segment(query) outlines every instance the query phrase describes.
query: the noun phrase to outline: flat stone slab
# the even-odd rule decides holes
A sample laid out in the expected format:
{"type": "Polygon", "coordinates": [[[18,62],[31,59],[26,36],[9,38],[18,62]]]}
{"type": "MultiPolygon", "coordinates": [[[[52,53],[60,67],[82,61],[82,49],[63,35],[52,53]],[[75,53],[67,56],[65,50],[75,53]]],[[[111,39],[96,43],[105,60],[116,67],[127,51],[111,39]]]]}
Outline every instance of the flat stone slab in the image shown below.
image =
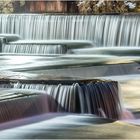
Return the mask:
{"type": "Polygon", "coordinates": [[[70,47],[82,47],[89,46],[87,47],[92,46],[94,45],[92,41],[84,40],[17,40],[19,41],[13,41],[8,43],[10,44],[25,45],[25,44],[28,45],[26,44],[30,45],[28,44],[37,45],[60,45],[70,47]]]}
{"type": "Polygon", "coordinates": [[[0,38],[4,40],[3,44],[4,43],[6,43],[12,41],[16,41],[20,39],[20,36],[17,34],[9,34],[5,33],[7,34],[0,34],[0,38]]]}
{"type": "Polygon", "coordinates": [[[77,54],[85,54],[92,55],[90,54],[95,55],[99,54],[102,55],[107,55],[122,56],[140,56],[140,47],[132,46],[130,47],[126,46],[128,47],[124,46],[115,46],[117,47],[113,46],[115,47],[97,47],[89,48],[75,49],[71,50],[72,53],[77,54]]]}

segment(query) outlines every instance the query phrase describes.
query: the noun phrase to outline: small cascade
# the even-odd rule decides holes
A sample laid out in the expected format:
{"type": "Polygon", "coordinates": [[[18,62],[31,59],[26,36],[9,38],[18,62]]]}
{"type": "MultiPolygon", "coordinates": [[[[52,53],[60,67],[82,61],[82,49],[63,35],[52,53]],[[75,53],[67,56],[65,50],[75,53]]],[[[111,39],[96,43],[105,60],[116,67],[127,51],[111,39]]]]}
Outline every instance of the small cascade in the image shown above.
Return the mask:
{"type": "Polygon", "coordinates": [[[7,15],[1,14],[0,17],[0,33],[12,33],[19,34],[23,39],[40,40],[60,39],[81,40],[90,40],[96,42],[96,46],[140,46],[140,20],[139,15],[98,15],[94,16],[90,15],[67,15],[69,16],[63,15],[49,15],[27,14],[11,14],[7,15]]]}
{"type": "Polygon", "coordinates": [[[89,47],[93,46],[93,42],[92,41],[82,40],[19,40],[21,39],[15,40],[16,35],[11,34],[0,34],[0,51],[3,53],[14,53],[31,54],[40,54],[38,55],[45,54],[65,54],[72,49],[87,47],[87,46],[89,47]]]}
{"type": "Polygon", "coordinates": [[[42,93],[41,91],[31,90],[13,89],[7,88],[9,89],[3,88],[1,89],[0,100],[0,108],[1,112],[0,119],[0,123],[3,123],[8,121],[12,121],[18,119],[27,118],[27,117],[39,115],[45,113],[56,112],[60,112],[61,110],[61,109],[54,99],[51,97],[42,93]]]}
{"type": "Polygon", "coordinates": [[[4,44],[2,47],[2,53],[14,53],[29,54],[40,54],[38,55],[43,54],[65,54],[67,52],[67,48],[63,46],[59,45],[30,45],[32,44],[28,45],[29,44],[24,45],[10,44],[11,45],[7,44],[4,44]]]}
{"type": "Polygon", "coordinates": [[[50,97],[57,102],[60,109],[61,110],[57,109],[55,110],[60,111],[75,113],[81,113],[96,114],[96,115],[108,118],[115,119],[119,119],[122,108],[121,109],[121,104],[119,96],[118,84],[117,82],[109,81],[102,81],[94,80],[96,81],[79,82],[75,82],[63,81],[55,83],[55,81],[51,83],[51,82],[44,84],[39,83],[33,84],[23,83],[17,82],[19,83],[7,83],[3,84],[3,83],[0,84],[0,88],[6,88],[6,84],[7,84],[7,88],[17,89],[21,89],[21,91],[24,89],[29,90],[42,91],[50,97]]]}

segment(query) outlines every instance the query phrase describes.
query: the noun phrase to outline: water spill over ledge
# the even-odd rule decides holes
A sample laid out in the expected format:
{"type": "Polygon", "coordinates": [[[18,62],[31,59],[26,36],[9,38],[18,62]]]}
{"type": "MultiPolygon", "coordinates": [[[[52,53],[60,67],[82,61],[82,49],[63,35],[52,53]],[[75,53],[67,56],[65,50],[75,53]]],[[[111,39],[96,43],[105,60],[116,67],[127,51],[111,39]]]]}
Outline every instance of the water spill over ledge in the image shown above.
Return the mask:
{"type": "Polygon", "coordinates": [[[86,15],[67,15],[69,16],[63,15],[53,15],[25,14],[19,15],[21,14],[12,14],[7,15],[1,14],[0,17],[0,26],[1,28],[0,33],[13,33],[18,34],[24,39],[32,39],[37,40],[48,39],[46,40],[55,39],[60,39],[65,40],[63,39],[78,40],[90,40],[95,42],[97,47],[98,46],[140,46],[139,37],[140,39],[140,34],[139,32],[140,28],[139,23],[140,25],[139,19],[140,21],[139,15],[105,15],[88,16],[86,15]]]}
{"type": "MultiPolygon", "coordinates": [[[[117,50],[115,47],[110,48],[106,51],[105,47],[103,50],[96,48],[96,51],[90,48],[85,51],[87,56],[79,56],[83,51],[73,48],[70,52],[76,53],[76,55],[46,56],[22,56],[17,56],[17,54],[13,54],[8,56],[2,54],[0,58],[1,70],[1,99],[0,103],[5,115],[1,116],[2,122],[24,117],[28,117],[34,115],[54,111],[86,113],[92,113],[104,117],[116,119],[120,118],[120,112],[122,112],[122,102],[120,99],[120,93],[116,79],[121,82],[122,89],[126,103],[132,103],[130,99],[139,97],[137,90],[139,86],[139,80],[134,82],[134,77],[140,75],[139,66],[140,62],[138,45],[140,47],[139,36],[140,38],[139,25],[139,16],[78,16],[71,16],[19,15],[0,15],[0,21],[1,33],[17,33],[24,39],[28,39],[32,40],[39,39],[43,40],[48,39],[66,39],[73,40],[77,39],[82,40],[90,40],[94,42],[97,47],[120,46],[117,50]],[[128,47],[133,46],[133,54],[131,53],[132,49],[124,49],[123,46],[128,47]],[[106,79],[104,80],[94,80],[95,77],[106,79]],[[113,80],[108,82],[107,78],[109,78],[113,80]],[[28,29],[28,33],[24,28],[28,29]],[[126,75],[128,79],[126,79],[124,75],[126,75]],[[136,90],[132,90],[134,86],[136,90]],[[56,80],[53,79],[57,76],[56,80]],[[12,110],[16,112],[14,114],[12,110]]],[[[83,134],[89,137],[93,137],[93,130],[99,135],[94,135],[94,137],[102,138],[101,133],[106,138],[115,136],[118,138],[127,137],[131,138],[130,134],[130,130],[134,132],[137,134],[132,136],[139,138],[139,128],[120,122],[113,123],[104,125],[100,127],[94,125],[83,128],[82,126],[77,130],[80,130],[80,135],[77,134],[78,131],[74,131],[68,136],[64,129],[56,134],[47,133],[47,130],[54,128],[65,128],[61,122],[58,126],[57,124],[59,119],[56,119],[55,124],[51,123],[49,128],[47,122],[45,126],[45,133],[51,138],[63,134],[63,136],[83,138],[85,137],[81,133],[81,129],[83,130],[83,134]],[[128,131],[124,131],[124,125],[128,131]],[[92,134],[89,135],[89,129],[92,134]]],[[[29,124],[19,132],[17,130],[14,136],[14,129],[1,133],[0,137],[5,137],[10,136],[14,138],[19,135],[25,138],[38,137],[42,137],[44,136],[37,133],[44,132],[42,125],[37,123],[37,128],[29,124]],[[30,127],[30,132],[25,131],[30,127]]],[[[12,48],[19,52],[23,52],[24,48],[33,52],[31,49],[36,46],[22,46],[20,50],[15,44],[14,48],[12,45],[8,47],[8,51],[12,48]]],[[[68,117],[67,122],[69,123],[70,119],[68,117]]],[[[67,130],[69,125],[65,125],[67,130]]],[[[71,125],[73,130],[75,125],[71,125]]]]}
{"type": "Polygon", "coordinates": [[[61,112],[62,110],[65,112],[81,113],[85,113],[96,114],[100,116],[109,118],[114,119],[119,119],[122,108],[121,110],[121,105],[119,97],[118,88],[118,83],[114,81],[105,81],[93,79],[94,80],[46,80],[42,81],[36,80],[14,80],[1,80],[0,87],[5,89],[6,88],[22,89],[21,91],[24,89],[44,91],[47,95],[53,98],[58,104],[57,108],[56,110],[61,112]]]}

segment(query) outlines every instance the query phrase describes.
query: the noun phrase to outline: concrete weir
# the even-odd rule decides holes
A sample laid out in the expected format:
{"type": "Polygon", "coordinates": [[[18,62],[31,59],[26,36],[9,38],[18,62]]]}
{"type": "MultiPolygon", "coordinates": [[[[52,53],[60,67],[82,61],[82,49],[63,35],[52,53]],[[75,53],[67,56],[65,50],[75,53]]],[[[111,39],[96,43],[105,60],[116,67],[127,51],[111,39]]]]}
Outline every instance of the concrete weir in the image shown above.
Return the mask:
{"type": "Polygon", "coordinates": [[[140,138],[139,131],[139,118],[134,119],[132,114],[128,110],[132,111],[138,115],[140,110],[138,106],[139,98],[138,90],[140,86],[139,82],[140,70],[140,39],[140,20],[139,15],[63,15],[52,15],[30,14],[1,14],[0,17],[0,101],[0,138],[26,139],[66,138],[116,138],[120,139],[125,138],[140,138]],[[121,119],[132,119],[128,121],[121,119]],[[138,103],[135,106],[134,102],[138,103]]]}

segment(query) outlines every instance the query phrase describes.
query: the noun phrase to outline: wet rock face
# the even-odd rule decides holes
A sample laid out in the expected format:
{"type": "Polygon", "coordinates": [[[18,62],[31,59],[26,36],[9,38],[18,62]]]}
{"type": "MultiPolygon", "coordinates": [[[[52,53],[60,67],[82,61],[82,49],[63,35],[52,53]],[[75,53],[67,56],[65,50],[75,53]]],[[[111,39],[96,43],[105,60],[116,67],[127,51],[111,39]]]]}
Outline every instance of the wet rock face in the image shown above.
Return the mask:
{"type": "Polygon", "coordinates": [[[55,112],[59,112],[63,111],[63,110],[59,104],[50,96],[40,91],[30,90],[26,90],[20,89],[22,90],[14,89],[1,89],[0,102],[0,110],[1,110],[0,123],[2,123],[19,119],[23,119],[25,118],[34,116],[46,113],[55,112]]]}

